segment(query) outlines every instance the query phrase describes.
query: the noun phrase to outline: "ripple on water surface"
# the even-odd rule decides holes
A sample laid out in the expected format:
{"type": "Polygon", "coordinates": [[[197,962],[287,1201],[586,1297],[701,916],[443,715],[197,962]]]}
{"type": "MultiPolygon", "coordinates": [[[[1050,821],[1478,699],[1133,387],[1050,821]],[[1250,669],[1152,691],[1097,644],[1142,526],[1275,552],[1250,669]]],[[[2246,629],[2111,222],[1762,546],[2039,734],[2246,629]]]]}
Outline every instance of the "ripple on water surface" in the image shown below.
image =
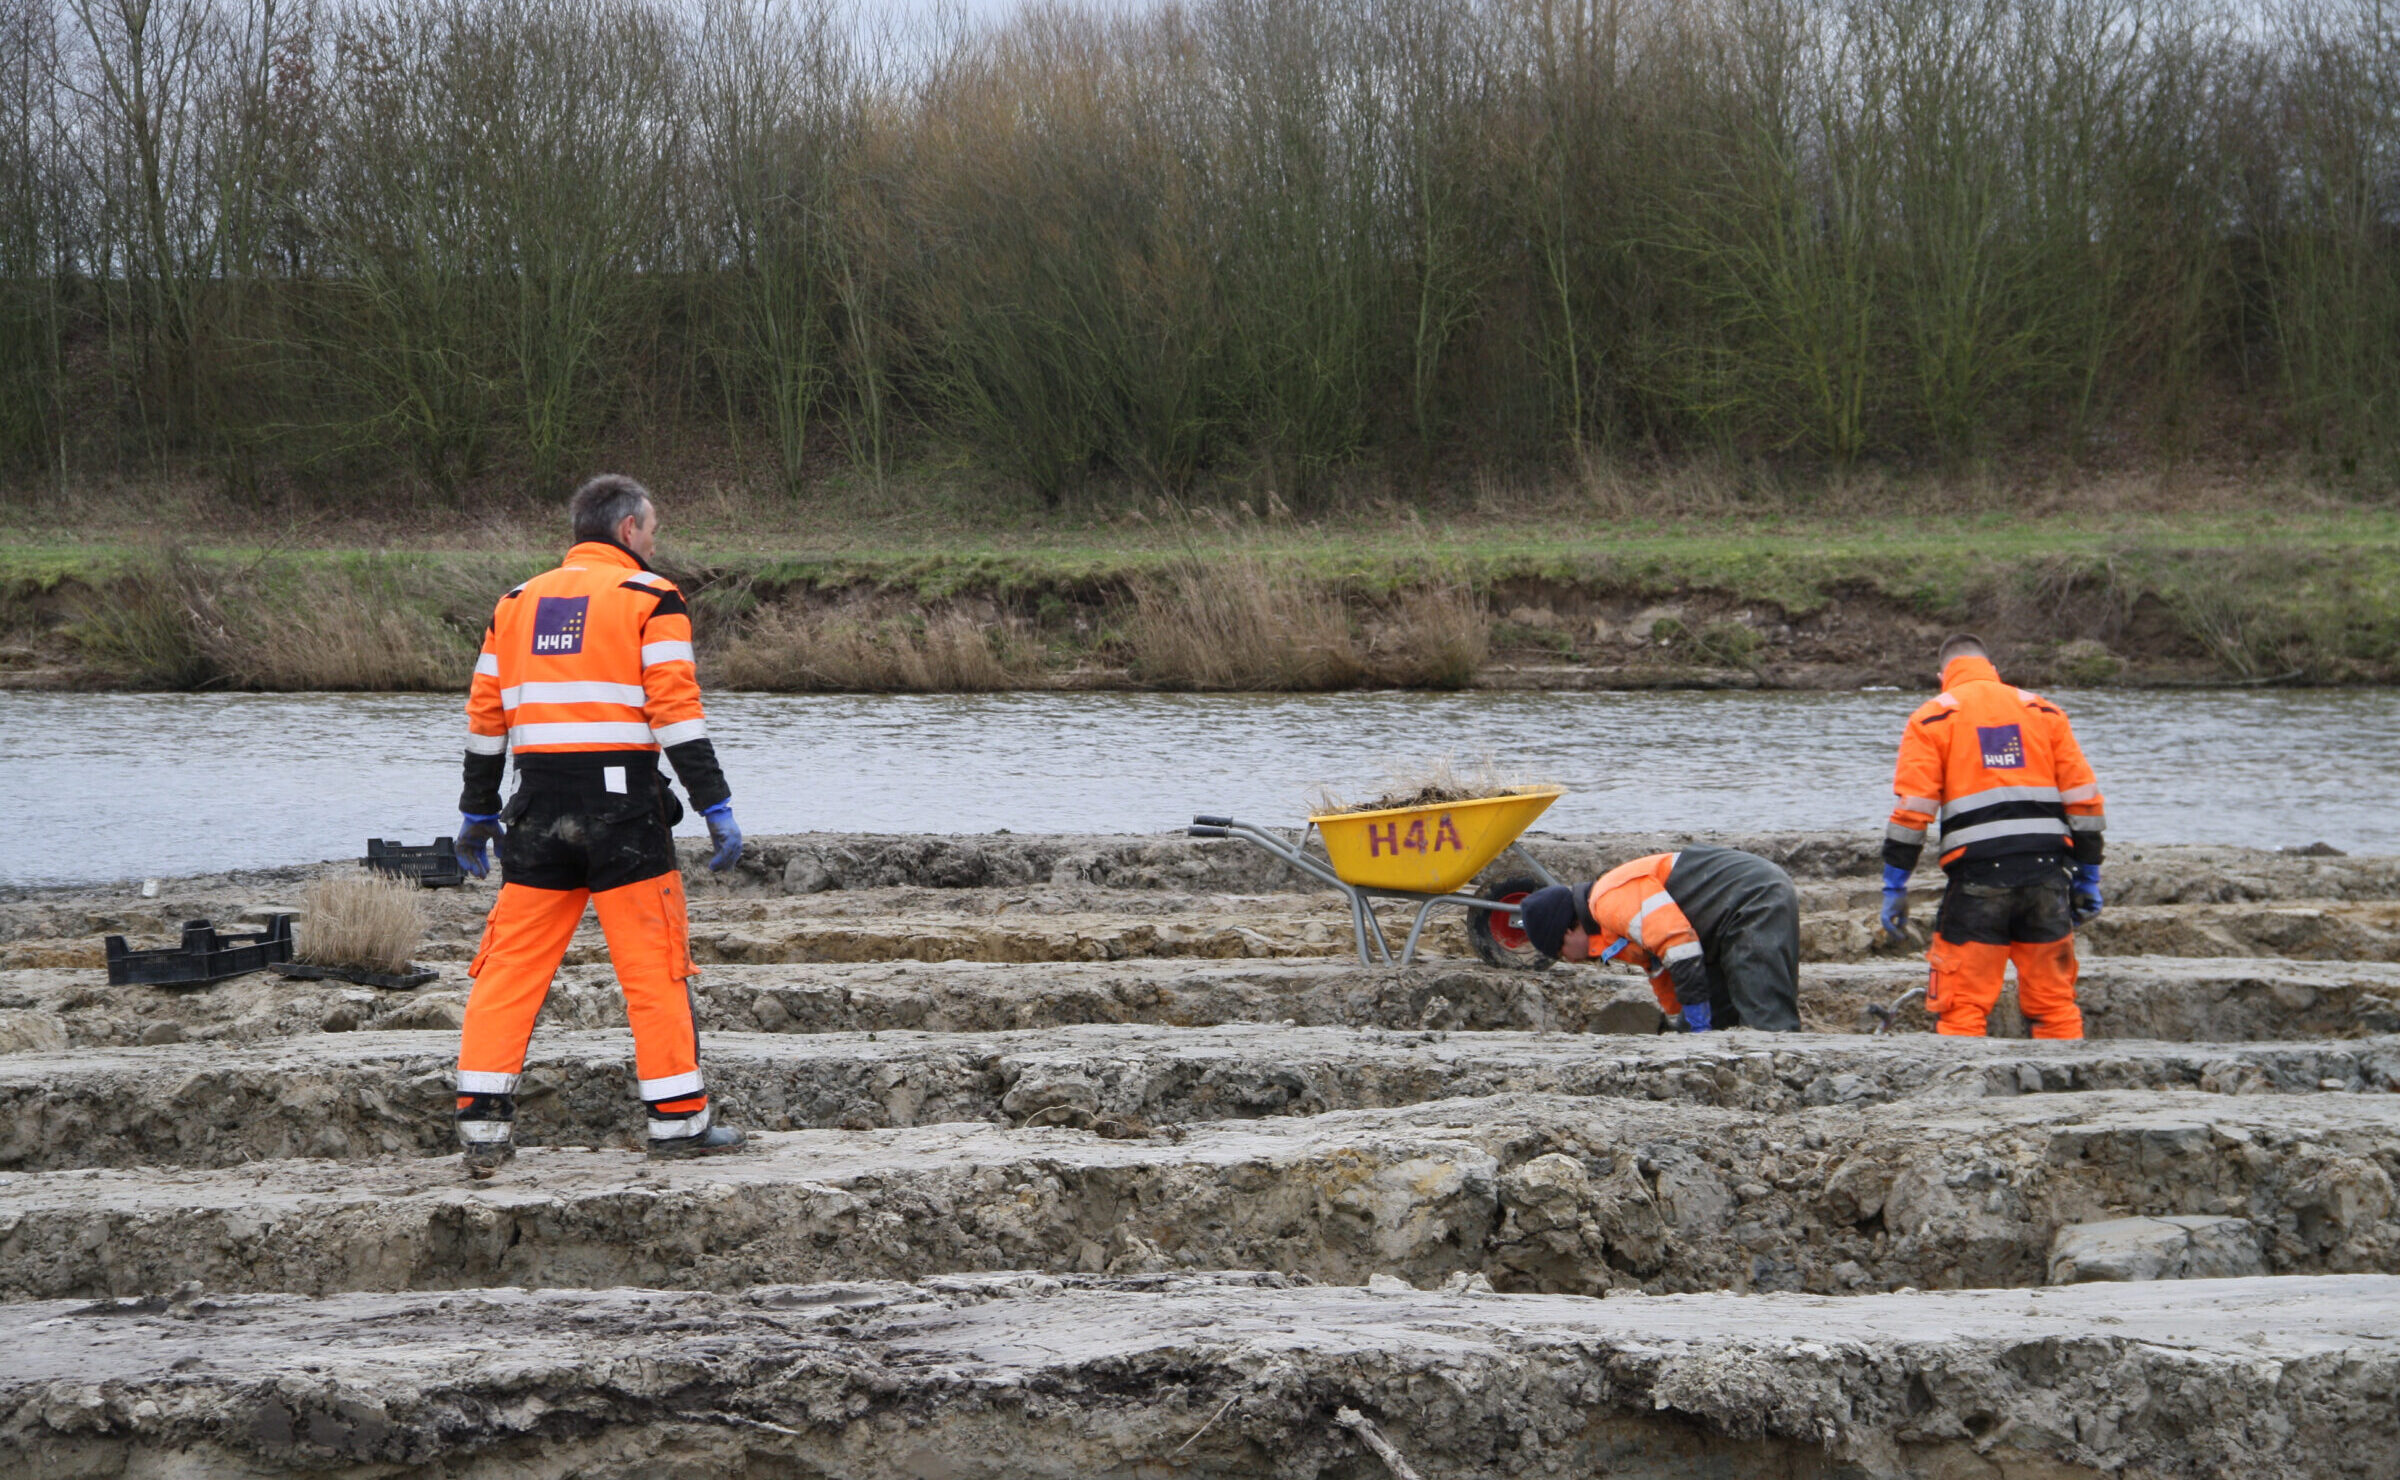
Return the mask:
{"type": "MultiPolygon", "coordinates": [[[[712,694],[711,723],[747,831],[1158,831],[1213,810],[1280,824],[1299,820],[1314,786],[1371,787],[1386,764],[1435,757],[1484,758],[1570,788],[1541,824],[1557,831],[1875,829],[1888,808],[1893,745],[1917,693],[1670,693],[1233,695],[1057,694],[851,696],[712,694]]],[[[461,700],[443,695],[200,695],[0,693],[0,754],[20,816],[16,847],[0,851],[0,882],[68,882],[274,865],[358,854],[369,835],[424,841],[455,826],[461,700]]],[[[2380,795],[2400,745],[2400,701],[2389,690],[2062,692],[2108,796],[2113,840],[2294,845],[2322,839],[2355,852],[2400,850],[2400,811],[2380,795]]]]}

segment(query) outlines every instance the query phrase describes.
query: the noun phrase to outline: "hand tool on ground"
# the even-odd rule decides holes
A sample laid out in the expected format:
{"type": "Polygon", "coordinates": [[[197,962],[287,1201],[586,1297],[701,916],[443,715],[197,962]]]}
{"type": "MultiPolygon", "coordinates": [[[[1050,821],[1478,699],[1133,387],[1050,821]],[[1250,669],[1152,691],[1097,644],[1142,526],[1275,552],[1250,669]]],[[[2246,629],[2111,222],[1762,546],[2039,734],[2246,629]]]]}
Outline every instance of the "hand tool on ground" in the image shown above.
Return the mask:
{"type": "Polygon", "coordinates": [[[1927,988],[1919,986],[1904,993],[1888,1005],[1871,1005],[1867,1008],[1868,1014],[1876,1020],[1876,1025],[1871,1031],[1871,1035],[1883,1035],[1891,1029],[1898,1015],[1911,1001],[1923,998],[1927,988]]]}

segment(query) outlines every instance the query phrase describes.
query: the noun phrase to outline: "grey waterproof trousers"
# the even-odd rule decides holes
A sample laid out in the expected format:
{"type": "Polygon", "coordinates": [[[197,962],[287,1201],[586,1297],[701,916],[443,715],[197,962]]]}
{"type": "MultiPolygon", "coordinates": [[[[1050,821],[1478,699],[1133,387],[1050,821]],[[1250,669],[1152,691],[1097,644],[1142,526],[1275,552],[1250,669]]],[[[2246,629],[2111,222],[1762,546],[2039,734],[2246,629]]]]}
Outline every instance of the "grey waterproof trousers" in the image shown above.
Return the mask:
{"type": "Polygon", "coordinates": [[[1666,888],[1699,937],[1711,985],[1713,1026],[1793,1031],[1799,1030],[1797,967],[1799,948],[1799,912],[1796,892],[1788,873],[1770,861],[1739,850],[1714,847],[1684,848],[1666,880],[1666,888]]]}

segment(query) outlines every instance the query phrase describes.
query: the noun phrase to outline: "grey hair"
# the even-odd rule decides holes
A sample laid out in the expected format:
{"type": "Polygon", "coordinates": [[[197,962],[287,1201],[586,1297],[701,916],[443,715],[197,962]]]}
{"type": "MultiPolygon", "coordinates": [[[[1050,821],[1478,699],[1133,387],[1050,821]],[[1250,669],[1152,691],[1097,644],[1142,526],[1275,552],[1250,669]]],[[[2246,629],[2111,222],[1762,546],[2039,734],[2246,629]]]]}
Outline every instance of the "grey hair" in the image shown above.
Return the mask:
{"type": "Polygon", "coordinates": [[[1945,665],[1954,658],[1962,656],[1988,657],[1988,651],[1980,638],[1972,634],[1961,633],[1948,637],[1941,646],[1937,655],[1937,663],[1945,665]]]}
{"type": "Polygon", "coordinates": [[[648,490],[637,481],[624,475],[604,474],[590,479],[573,494],[569,506],[572,535],[577,542],[615,542],[617,526],[629,516],[638,518],[645,508],[654,508],[655,504],[648,490]]]}

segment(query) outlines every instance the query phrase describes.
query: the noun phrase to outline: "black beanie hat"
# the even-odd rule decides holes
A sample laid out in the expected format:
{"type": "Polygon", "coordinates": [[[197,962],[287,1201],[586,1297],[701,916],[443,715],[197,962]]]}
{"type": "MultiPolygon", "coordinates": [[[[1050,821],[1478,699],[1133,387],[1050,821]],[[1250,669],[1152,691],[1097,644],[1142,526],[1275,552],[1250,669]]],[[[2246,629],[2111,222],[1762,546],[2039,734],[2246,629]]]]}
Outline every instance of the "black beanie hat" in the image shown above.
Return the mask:
{"type": "Polygon", "coordinates": [[[1522,900],[1518,908],[1523,927],[1533,945],[1545,955],[1554,959],[1560,955],[1565,936],[1578,920],[1574,891],[1567,886],[1553,885],[1535,891],[1522,900]]]}

